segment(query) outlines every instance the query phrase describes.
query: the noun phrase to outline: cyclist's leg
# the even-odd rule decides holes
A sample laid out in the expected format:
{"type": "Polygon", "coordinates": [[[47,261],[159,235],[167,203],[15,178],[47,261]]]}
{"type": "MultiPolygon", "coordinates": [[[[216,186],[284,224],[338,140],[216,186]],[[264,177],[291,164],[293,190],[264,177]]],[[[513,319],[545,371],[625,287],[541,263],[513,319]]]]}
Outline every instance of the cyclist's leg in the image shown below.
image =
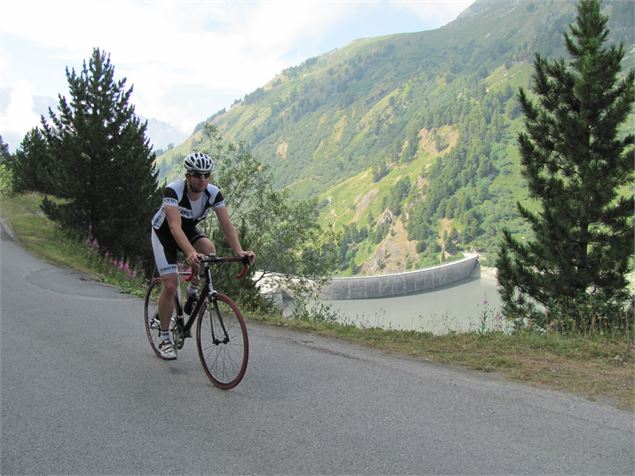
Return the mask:
{"type": "Polygon", "coordinates": [[[208,255],[215,252],[215,248],[213,244],[209,238],[205,237],[201,237],[192,243],[193,245],[198,252],[202,254],[208,255]]]}
{"type": "MultiPolygon", "coordinates": [[[[209,238],[196,227],[192,236],[188,237],[191,243],[194,247],[197,252],[204,255],[208,255],[215,252],[215,248],[213,244],[209,238]]],[[[198,273],[195,273],[192,280],[193,285],[197,286],[199,281],[198,273]]]]}
{"type": "Polygon", "coordinates": [[[158,301],[158,308],[160,320],[160,324],[161,332],[168,332],[170,321],[174,311],[175,298],[178,287],[178,278],[176,273],[161,276],[162,286],[158,301]]]}
{"type": "Polygon", "coordinates": [[[198,227],[195,227],[192,233],[188,238],[194,247],[195,250],[204,255],[207,255],[216,251],[212,242],[198,227]]]}
{"type": "Polygon", "coordinates": [[[160,276],[162,285],[158,300],[158,308],[160,323],[161,340],[169,339],[169,327],[171,318],[174,311],[174,305],[176,293],[178,289],[178,280],[176,260],[177,249],[176,243],[172,237],[159,236],[153,228],[151,236],[152,246],[155,260],[160,276]]]}

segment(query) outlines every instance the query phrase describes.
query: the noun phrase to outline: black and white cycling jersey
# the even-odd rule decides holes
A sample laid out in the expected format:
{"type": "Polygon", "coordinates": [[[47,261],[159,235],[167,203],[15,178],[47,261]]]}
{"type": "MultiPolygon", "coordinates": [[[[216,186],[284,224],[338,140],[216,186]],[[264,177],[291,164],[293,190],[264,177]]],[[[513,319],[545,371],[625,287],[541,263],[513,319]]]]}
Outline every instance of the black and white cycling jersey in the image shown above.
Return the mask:
{"type": "Polygon", "coordinates": [[[194,229],[198,223],[207,217],[211,208],[212,209],[225,206],[223,197],[218,187],[209,183],[198,201],[192,203],[189,199],[186,192],[186,180],[178,180],[167,185],[164,191],[162,206],[156,212],[152,220],[152,227],[160,234],[170,233],[169,226],[166,219],[165,209],[165,205],[170,205],[178,207],[182,221],[182,227],[186,234],[194,229]]]}
{"type": "Polygon", "coordinates": [[[195,226],[208,216],[210,210],[225,206],[222,195],[218,187],[209,184],[196,202],[189,201],[186,191],[186,180],[180,180],[168,184],[164,190],[163,203],[154,215],[152,222],[151,242],[158,271],[161,276],[177,272],[177,252],[179,247],[170,230],[165,211],[165,206],[176,206],[179,210],[181,217],[181,228],[191,244],[206,236],[195,226]]]}

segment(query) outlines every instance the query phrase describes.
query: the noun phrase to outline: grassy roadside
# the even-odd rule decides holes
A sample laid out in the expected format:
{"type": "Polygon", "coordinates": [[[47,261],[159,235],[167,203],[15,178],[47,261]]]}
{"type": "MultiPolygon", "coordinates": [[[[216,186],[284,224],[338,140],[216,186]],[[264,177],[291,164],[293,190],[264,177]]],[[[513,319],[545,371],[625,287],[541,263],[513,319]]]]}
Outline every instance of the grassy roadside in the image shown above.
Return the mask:
{"type": "MultiPolygon", "coordinates": [[[[499,333],[472,333],[437,336],[427,333],[373,329],[362,329],[349,325],[307,321],[293,321],[271,316],[259,316],[250,318],[269,325],[281,326],[338,338],[384,351],[414,358],[498,374],[512,381],[579,395],[629,411],[635,411],[635,346],[630,338],[618,335],[612,336],[565,337],[553,334],[522,333],[509,336],[499,333]]],[[[69,238],[58,227],[39,212],[40,195],[27,194],[14,197],[2,197],[0,212],[5,222],[9,224],[17,240],[32,253],[51,263],[76,269],[100,281],[119,285],[124,291],[142,295],[143,283],[113,266],[88,247],[69,238]]]]}

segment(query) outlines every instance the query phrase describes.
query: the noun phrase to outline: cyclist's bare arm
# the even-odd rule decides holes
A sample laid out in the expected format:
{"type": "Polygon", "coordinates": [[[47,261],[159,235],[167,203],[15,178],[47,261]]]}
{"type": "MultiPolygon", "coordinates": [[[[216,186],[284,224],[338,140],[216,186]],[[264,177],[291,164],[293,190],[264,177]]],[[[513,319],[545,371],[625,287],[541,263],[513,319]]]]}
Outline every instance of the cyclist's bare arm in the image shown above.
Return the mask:
{"type": "Polygon", "coordinates": [[[242,249],[236,230],[230,218],[229,213],[226,207],[217,207],[215,210],[221,229],[235,254],[239,256],[248,255],[252,262],[255,257],[255,253],[252,251],[246,251],[242,249]]]}

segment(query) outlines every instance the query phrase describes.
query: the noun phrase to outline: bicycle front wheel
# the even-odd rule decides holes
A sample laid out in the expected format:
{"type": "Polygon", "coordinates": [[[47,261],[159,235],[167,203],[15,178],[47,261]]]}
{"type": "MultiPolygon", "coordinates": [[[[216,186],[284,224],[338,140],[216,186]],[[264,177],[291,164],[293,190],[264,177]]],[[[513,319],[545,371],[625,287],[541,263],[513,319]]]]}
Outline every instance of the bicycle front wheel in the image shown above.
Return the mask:
{"type": "Polygon", "coordinates": [[[218,293],[209,300],[204,302],[198,315],[196,335],[199,358],[206,374],[212,383],[219,388],[226,390],[233,388],[240,383],[246,371],[248,361],[249,347],[247,329],[240,311],[234,302],[226,295],[218,293]]]}

